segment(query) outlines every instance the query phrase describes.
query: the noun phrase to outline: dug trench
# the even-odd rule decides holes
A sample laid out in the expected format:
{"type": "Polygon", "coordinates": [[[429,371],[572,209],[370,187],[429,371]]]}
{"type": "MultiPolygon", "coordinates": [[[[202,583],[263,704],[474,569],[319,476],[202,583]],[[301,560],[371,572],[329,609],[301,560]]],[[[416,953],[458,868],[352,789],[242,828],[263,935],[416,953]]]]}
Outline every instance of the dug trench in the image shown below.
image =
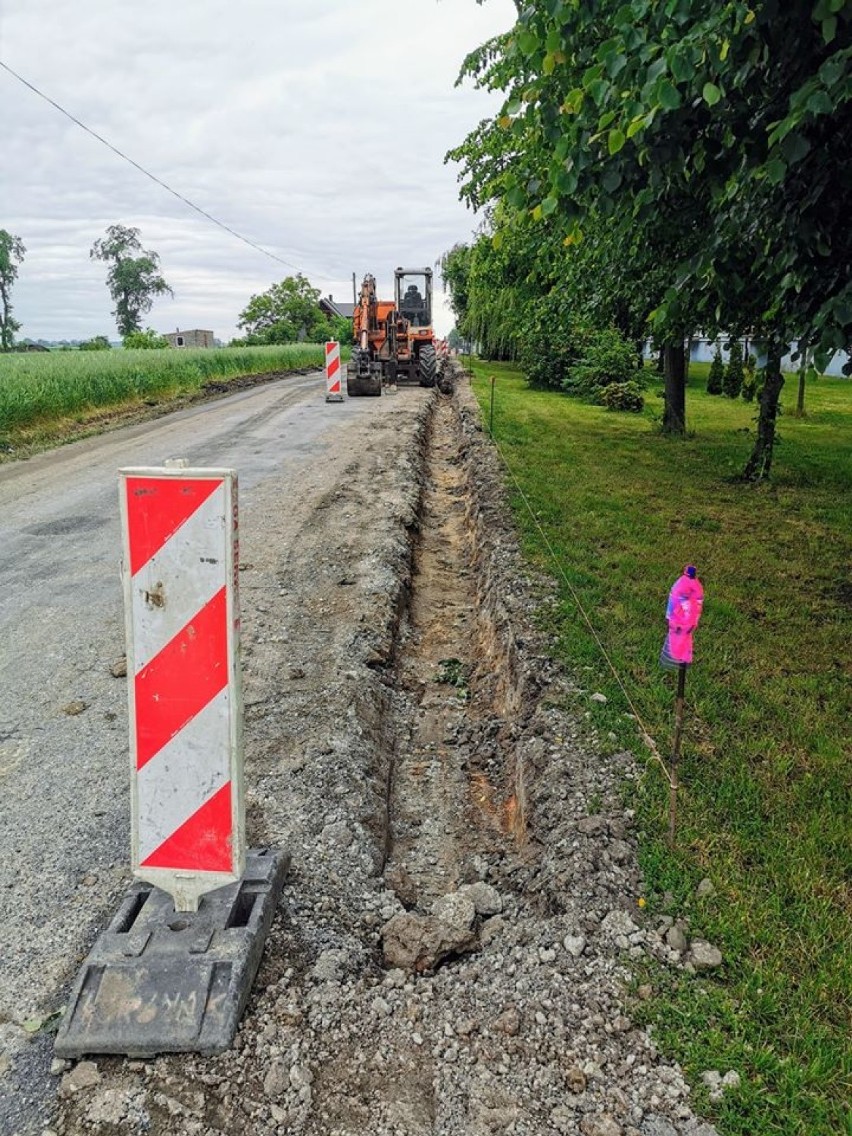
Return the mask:
{"type": "MultiPolygon", "coordinates": [[[[508,842],[524,843],[522,761],[507,765],[504,759],[523,702],[505,638],[496,628],[493,607],[476,587],[483,578],[458,409],[452,399],[437,400],[427,431],[425,470],[418,528],[413,541],[411,583],[399,629],[392,668],[393,705],[390,719],[391,755],[385,845],[384,878],[407,909],[428,911],[442,897],[451,896],[470,879],[472,858],[487,852],[504,855],[508,842]]],[[[426,957],[414,962],[420,969],[433,969],[438,959],[426,957]]],[[[497,914],[498,906],[482,914],[497,914]]]]}
{"type": "Polygon", "coordinates": [[[502,473],[464,377],[452,397],[416,389],[378,400],[373,412],[341,431],[340,443],[296,485],[272,486],[244,516],[241,586],[244,621],[245,727],[250,842],[285,846],[294,862],[235,1047],[219,1057],[165,1056],[149,1061],[103,1060],[61,1071],[55,1132],[212,1134],[243,1132],[265,1136],[477,1136],[500,1132],[540,1136],[713,1136],[714,1129],[694,1116],[681,1072],[661,1059],[647,1031],[631,1023],[627,994],[632,960],[647,955],[675,963],[660,927],[642,925],[632,812],[623,805],[623,784],[638,775],[629,756],[602,750],[587,719],[590,695],[553,665],[539,630],[555,596],[523,563],[508,512],[502,473]]]}

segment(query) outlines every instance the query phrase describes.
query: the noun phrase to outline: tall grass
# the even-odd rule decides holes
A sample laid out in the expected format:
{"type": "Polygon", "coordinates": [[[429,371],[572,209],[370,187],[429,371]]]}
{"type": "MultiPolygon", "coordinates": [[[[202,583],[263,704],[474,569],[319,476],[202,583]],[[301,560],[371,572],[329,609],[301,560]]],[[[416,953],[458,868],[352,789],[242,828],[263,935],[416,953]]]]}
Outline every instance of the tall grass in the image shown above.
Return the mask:
{"type": "MultiPolygon", "coordinates": [[[[651,911],[682,915],[723,950],[725,967],[710,979],[663,971],[651,974],[655,996],[635,1011],[654,1025],[660,1045],[681,1062],[696,1084],[699,1106],[714,1116],[724,1136],[832,1136],[847,1130],[850,1064],[849,1023],[852,970],[850,923],[850,659],[852,591],[852,382],[826,378],[809,385],[806,418],[794,419],[795,382],[787,382],[772,483],[756,487],[737,481],[752,444],[754,404],[705,394],[706,369],[691,368],[687,407],[690,436],[674,441],[653,428],[662,406],[659,389],[651,389],[644,415],[615,414],[556,393],[528,390],[521,375],[501,365],[475,363],[475,390],[487,415],[488,375],[496,374],[496,438],[663,754],[672,740],[673,679],[658,668],[668,587],[687,562],[697,563],[706,591],[705,614],[696,636],[696,662],[690,671],[677,848],[670,852],[664,840],[668,786],[653,763],[633,799],[642,823],[641,857],[651,911]],[[714,1107],[699,1083],[702,1070],[734,1068],[743,1084],[714,1107]],[[716,895],[699,899],[695,886],[705,875],[713,881],[716,895]]],[[[590,706],[600,733],[646,757],[623,698],[566,589],[549,629],[556,653],[581,676],[582,686],[606,692],[608,703],[590,706]]],[[[528,555],[554,572],[535,523],[518,497],[514,502],[528,555]]]]}
{"type": "Polygon", "coordinates": [[[96,409],[196,392],[209,380],[225,381],[238,376],[322,366],[324,357],[322,345],[292,344],[279,346],[214,349],[111,351],[0,354],[0,446],[9,443],[19,431],[90,412],[96,409]]]}

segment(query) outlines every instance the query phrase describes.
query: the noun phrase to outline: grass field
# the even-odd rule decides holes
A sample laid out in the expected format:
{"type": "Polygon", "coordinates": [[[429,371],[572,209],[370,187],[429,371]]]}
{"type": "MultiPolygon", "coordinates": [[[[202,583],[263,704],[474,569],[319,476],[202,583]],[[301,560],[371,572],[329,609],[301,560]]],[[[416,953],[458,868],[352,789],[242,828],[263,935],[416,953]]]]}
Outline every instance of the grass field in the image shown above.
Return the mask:
{"type": "MultiPolygon", "coordinates": [[[[787,379],[772,482],[759,488],[736,481],[750,450],[755,406],[705,394],[706,368],[692,367],[687,398],[688,438],[668,440],[654,426],[662,411],[661,391],[651,387],[643,415],[615,414],[554,393],[532,391],[510,366],[477,362],[474,386],[487,420],[490,375],[496,375],[495,436],[661,752],[668,753],[673,725],[673,678],[658,667],[668,589],[687,561],[697,564],[707,597],[687,686],[687,713],[677,847],[671,853],[664,840],[668,785],[653,762],[634,793],[642,825],[641,854],[650,911],[689,916],[693,933],[701,932],[724,951],[724,967],[710,979],[662,970],[652,972],[653,998],[637,1004],[634,1015],[653,1023],[659,1046],[682,1063],[696,1088],[696,1105],[729,1134],[818,1136],[848,1132],[852,977],[850,933],[850,607],[852,603],[852,381],[821,379],[807,387],[807,418],[794,419],[795,379],[787,379]],[[738,1070],[743,1085],[712,1106],[698,1080],[705,1069],[738,1070]],[[717,890],[707,900],[696,897],[696,884],[708,876],[717,890]]],[[[607,693],[607,705],[592,704],[596,727],[647,760],[625,701],[562,583],[561,604],[551,625],[555,651],[586,687],[607,693]]],[[[528,555],[549,573],[557,574],[533,521],[516,492],[512,501],[528,555]]]]}
{"type": "Polygon", "coordinates": [[[67,426],[82,423],[102,413],[105,408],[125,408],[194,394],[209,381],[225,381],[240,376],[323,365],[323,345],[292,344],[275,347],[232,348],[215,350],[157,350],[0,354],[0,453],[61,436],[67,426]]]}

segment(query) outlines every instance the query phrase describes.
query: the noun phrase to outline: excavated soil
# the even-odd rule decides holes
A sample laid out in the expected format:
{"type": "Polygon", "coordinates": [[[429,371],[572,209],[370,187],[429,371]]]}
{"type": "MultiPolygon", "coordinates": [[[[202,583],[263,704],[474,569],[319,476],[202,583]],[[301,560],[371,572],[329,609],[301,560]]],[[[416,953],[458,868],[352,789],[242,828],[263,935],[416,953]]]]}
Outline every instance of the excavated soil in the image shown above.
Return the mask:
{"type": "Polygon", "coordinates": [[[235,1048],[218,1058],[165,1056],[149,1062],[99,1059],[81,1078],[79,1065],[62,1073],[55,1133],[293,1136],[484,1136],[493,1132],[533,1136],[715,1136],[693,1113],[680,1071],[661,1060],[647,1031],[632,1025],[627,994],[631,961],[647,954],[674,964],[659,927],[643,926],[632,812],[621,804],[623,782],[636,776],[629,754],[604,755],[583,717],[565,708],[591,697],[555,669],[532,625],[553,601],[546,585],[526,573],[508,516],[501,473],[465,380],[453,397],[414,389],[377,401],[375,415],[350,428],[333,455],[298,482],[271,487],[243,519],[241,589],[244,626],[245,728],[250,842],[285,846],[294,862],[235,1048]],[[407,970],[389,955],[389,927],[448,926],[464,943],[407,970]]]}

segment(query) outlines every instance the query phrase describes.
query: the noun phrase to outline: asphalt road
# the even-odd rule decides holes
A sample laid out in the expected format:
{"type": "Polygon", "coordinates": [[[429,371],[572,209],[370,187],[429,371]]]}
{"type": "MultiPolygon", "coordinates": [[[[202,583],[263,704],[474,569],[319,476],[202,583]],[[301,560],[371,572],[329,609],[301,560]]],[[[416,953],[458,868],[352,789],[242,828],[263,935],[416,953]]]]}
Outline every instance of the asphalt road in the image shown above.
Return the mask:
{"type": "Polygon", "coordinates": [[[193,466],[237,468],[243,518],[257,488],[276,478],[282,487],[282,507],[298,483],[298,468],[323,457],[344,423],[367,413],[372,399],[326,405],[321,375],[288,379],[45,453],[27,461],[0,468],[0,1135],[39,1132],[49,1113],[52,1034],[35,1026],[60,1009],[69,984],[95,936],[108,921],[129,878],[129,770],[125,681],[111,676],[109,665],[124,654],[117,469],[123,466],[158,465],[168,458],[186,457],[193,466]]]}

